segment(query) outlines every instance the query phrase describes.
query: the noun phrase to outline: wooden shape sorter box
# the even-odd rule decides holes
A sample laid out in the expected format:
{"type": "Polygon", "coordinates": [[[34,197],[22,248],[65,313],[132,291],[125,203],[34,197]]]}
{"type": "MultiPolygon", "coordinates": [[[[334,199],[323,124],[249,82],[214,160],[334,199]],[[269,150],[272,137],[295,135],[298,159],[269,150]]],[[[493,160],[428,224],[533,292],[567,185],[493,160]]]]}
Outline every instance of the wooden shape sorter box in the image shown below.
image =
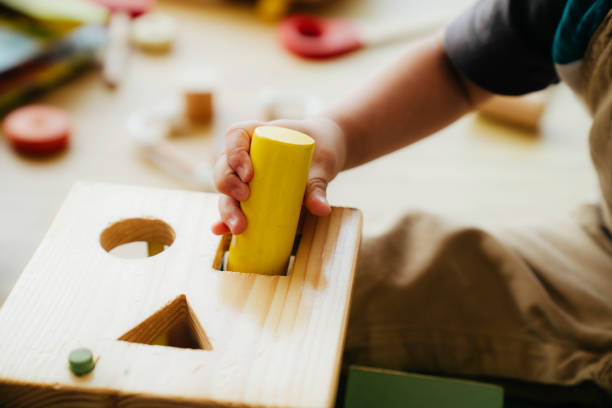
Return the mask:
{"type": "Polygon", "coordinates": [[[73,188],[41,244],[0,311],[0,407],[117,407],[284,406],[301,407],[332,406],[335,396],[362,222],[359,210],[335,207],[328,217],[306,216],[293,265],[286,276],[268,276],[218,270],[229,238],[214,237],[209,228],[217,218],[217,195],[114,185],[79,183],[73,188]],[[144,241],[167,248],[155,256],[124,260],[106,251],[131,241],[144,241]],[[79,377],[72,374],[67,363],[70,351],[80,346],[92,350],[96,364],[94,371],[79,377]],[[192,344],[168,339],[181,322],[192,344]]]}

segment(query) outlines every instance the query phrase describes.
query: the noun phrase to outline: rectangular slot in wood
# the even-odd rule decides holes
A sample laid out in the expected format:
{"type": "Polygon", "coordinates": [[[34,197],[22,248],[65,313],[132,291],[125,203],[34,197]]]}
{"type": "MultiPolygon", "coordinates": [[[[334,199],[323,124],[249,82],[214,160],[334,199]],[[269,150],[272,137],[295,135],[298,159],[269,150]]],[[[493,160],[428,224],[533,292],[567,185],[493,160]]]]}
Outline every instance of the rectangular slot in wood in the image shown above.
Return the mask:
{"type": "MultiPolygon", "coordinates": [[[[222,271],[226,270],[225,264],[226,265],[229,248],[231,243],[232,235],[230,234],[226,234],[221,237],[213,263],[212,267],[217,270],[222,271]]],[[[301,229],[296,235],[294,241],[290,258],[288,263],[286,273],[282,276],[289,276],[292,271],[296,255],[298,251],[302,236],[301,229]]]]}

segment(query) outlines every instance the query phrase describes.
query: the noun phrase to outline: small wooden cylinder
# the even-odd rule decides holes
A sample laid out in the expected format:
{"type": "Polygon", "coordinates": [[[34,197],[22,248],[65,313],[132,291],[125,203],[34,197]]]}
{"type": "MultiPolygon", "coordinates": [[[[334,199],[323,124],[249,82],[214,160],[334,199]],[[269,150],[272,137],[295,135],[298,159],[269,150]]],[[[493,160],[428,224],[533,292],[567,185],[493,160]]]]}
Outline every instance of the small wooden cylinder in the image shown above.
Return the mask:
{"type": "Polygon", "coordinates": [[[549,97],[549,93],[545,90],[520,96],[505,96],[501,95],[495,96],[485,103],[479,109],[479,113],[483,115],[511,125],[525,128],[529,130],[537,130],[543,113],[549,97]]]}
{"type": "Polygon", "coordinates": [[[255,174],[249,184],[250,197],[240,205],[247,219],[247,228],[243,233],[233,236],[228,255],[227,269],[231,271],[272,275],[281,275],[285,273],[290,258],[299,218],[315,143],[313,139],[304,133],[284,128],[271,126],[262,126],[255,129],[251,143],[250,154],[255,174]]]}
{"type": "Polygon", "coordinates": [[[213,94],[211,90],[190,90],[185,92],[185,111],[187,118],[191,121],[199,123],[209,123],[213,117],[213,94]]]}

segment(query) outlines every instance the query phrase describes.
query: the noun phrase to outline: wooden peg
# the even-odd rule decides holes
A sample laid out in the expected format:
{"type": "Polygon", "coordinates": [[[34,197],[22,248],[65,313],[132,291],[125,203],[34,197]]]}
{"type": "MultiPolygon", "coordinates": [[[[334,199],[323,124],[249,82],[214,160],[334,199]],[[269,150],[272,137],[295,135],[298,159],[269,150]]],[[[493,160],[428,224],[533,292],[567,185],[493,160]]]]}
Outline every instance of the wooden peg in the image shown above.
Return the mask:
{"type": "Polygon", "coordinates": [[[193,122],[206,124],[212,120],[213,114],[213,92],[209,89],[192,89],[186,91],[184,96],[185,98],[185,113],[188,119],[193,122]]]}
{"type": "Polygon", "coordinates": [[[240,205],[247,219],[247,228],[243,233],[233,236],[229,251],[227,269],[232,271],[273,275],[285,274],[292,250],[314,148],[314,140],[306,134],[293,130],[272,126],[262,126],[255,129],[251,144],[250,153],[254,171],[254,175],[249,184],[250,197],[240,205]]]}
{"type": "Polygon", "coordinates": [[[545,90],[521,96],[504,96],[498,95],[493,97],[479,108],[479,113],[484,116],[512,125],[535,131],[539,125],[541,117],[544,111],[549,98],[549,92],[545,90]]]}

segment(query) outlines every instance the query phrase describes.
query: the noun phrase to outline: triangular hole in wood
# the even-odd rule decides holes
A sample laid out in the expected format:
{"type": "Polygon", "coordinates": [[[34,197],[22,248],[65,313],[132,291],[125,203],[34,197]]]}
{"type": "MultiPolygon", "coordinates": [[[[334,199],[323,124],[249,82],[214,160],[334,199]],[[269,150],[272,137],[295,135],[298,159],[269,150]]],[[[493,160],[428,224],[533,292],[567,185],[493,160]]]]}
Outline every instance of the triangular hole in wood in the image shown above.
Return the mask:
{"type": "Polygon", "coordinates": [[[136,343],[184,348],[208,350],[212,350],[212,346],[196,316],[188,303],[185,295],[181,295],[120,337],[118,340],[136,343]]]}

